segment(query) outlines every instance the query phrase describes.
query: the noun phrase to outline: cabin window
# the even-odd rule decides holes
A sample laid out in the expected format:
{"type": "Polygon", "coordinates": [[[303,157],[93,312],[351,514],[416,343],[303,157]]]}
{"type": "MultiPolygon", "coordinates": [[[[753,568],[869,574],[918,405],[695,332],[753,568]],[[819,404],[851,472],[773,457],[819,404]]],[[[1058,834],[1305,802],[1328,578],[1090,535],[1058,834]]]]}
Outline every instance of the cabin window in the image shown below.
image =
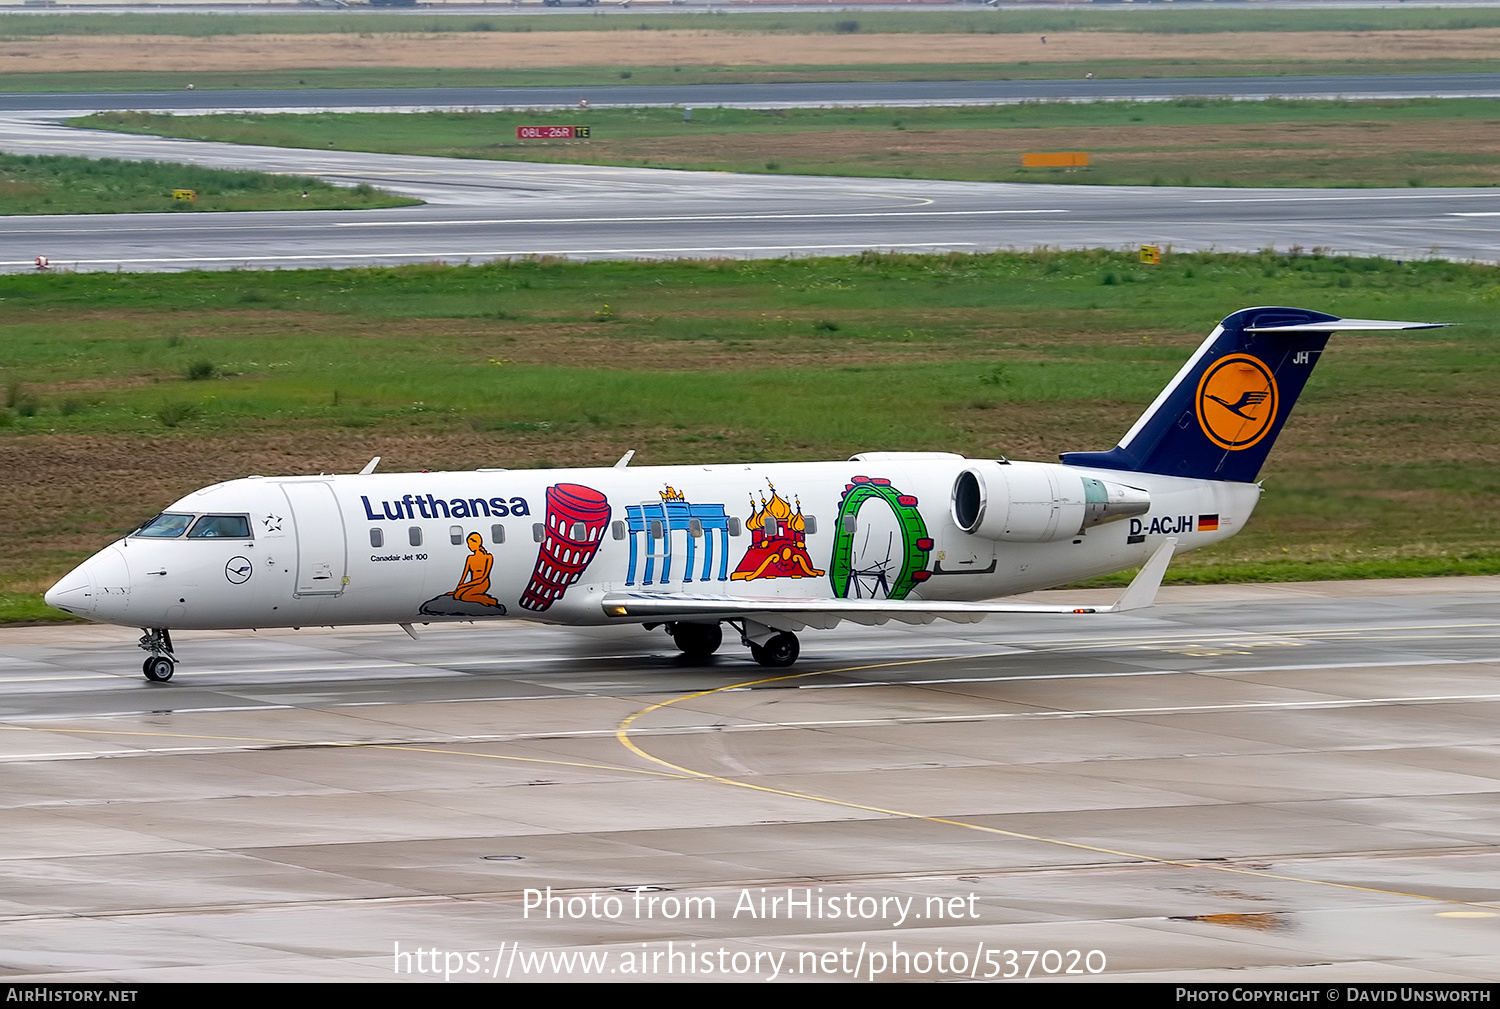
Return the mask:
{"type": "Polygon", "coordinates": [[[850,534],[854,534],[857,529],[857,518],[855,514],[847,513],[843,515],[841,520],[844,532],[850,534]]]}
{"type": "Polygon", "coordinates": [[[248,517],[243,515],[204,515],[196,521],[188,534],[188,538],[250,538],[251,534],[248,517]]]}
{"type": "Polygon", "coordinates": [[[688,526],[688,532],[691,537],[696,538],[701,538],[703,534],[703,530],[702,521],[697,518],[690,518],[688,526]]]}
{"type": "Polygon", "coordinates": [[[611,524],[612,538],[618,542],[627,538],[628,532],[627,522],[621,520],[616,520],[611,524]]]}
{"type": "Polygon", "coordinates": [[[459,545],[463,544],[465,538],[462,526],[454,525],[450,527],[450,543],[453,545],[459,545]]]}
{"type": "Polygon", "coordinates": [[[654,519],[649,521],[649,537],[652,539],[661,539],[664,534],[664,525],[662,521],[654,519]]]}
{"type": "Polygon", "coordinates": [[[138,529],[135,535],[144,537],[163,538],[174,538],[182,535],[193,520],[193,515],[162,513],[149,520],[138,529]]]}
{"type": "Polygon", "coordinates": [[[422,528],[415,526],[409,527],[409,544],[412,546],[421,546],[423,541],[422,528]]]}
{"type": "Polygon", "coordinates": [[[737,537],[741,535],[741,520],[736,516],[731,516],[728,520],[728,535],[732,537],[737,537]]]}
{"type": "Polygon", "coordinates": [[[775,518],[769,515],[764,518],[764,533],[767,538],[776,538],[778,534],[777,531],[777,522],[775,518]]]}
{"type": "Polygon", "coordinates": [[[493,544],[503,544],[505,541],[505,528],[503,524],[493,524],[491,528],[491,540],[493,544]]]}
{"type": "Polygon", "coordinates": [[[377,527],[372,527],[369,531],[369,538],[371,547],[379,549],[383,547],[384,542],[383,531],[377,527]]]}
{"type": "Polygon", "coordinates": [[[816,534],[817,530],[817,526],[816,517],[809,515],[803,515],[804,525],[804,532],[809,535],[816,534]]]}
{"type": "Polygon", "coordinates": [[[546,532],[544,524],[539,522],[533,524],[532,531],[534,542],[541,543],[545,540],[546,532]]]}

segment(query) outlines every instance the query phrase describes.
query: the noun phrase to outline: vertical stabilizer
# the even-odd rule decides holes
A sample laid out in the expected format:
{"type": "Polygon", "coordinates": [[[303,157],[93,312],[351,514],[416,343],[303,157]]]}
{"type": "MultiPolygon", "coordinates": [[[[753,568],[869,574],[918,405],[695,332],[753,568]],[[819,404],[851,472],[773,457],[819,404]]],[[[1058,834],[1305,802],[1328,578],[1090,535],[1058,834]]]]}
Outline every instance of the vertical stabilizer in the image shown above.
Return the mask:
{"type": "Polygon", "coordinates": [[[1389,330],[1431,328],[1437,324],[1346,319],[1302,309],[1266,307],[1240,310],[1224,319],[1115,447],[1107,452],[1069,452],[1060,457],[1065,464],[1227,481],[1254,481],[1331,335],[1338,330],[1389,330]]]}

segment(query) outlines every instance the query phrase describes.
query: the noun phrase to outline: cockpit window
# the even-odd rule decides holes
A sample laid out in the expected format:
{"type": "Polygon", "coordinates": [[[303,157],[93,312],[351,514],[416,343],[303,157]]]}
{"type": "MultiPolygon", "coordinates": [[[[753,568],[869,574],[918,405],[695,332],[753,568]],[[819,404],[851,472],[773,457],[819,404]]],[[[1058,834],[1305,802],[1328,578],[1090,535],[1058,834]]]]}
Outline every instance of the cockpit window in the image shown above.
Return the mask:
{"type": "Polygon", "coordinates": [[[173,538],[181,536],[193,520],[193,515],[162,513],[143,524],[134,535],[143,537],[164,538],[173,538]]]}
{"type": "Polygon", "coordinates": [[[249,519],[243,515],[204,515],[195,522],[188,534],[188,538],[250,538],[249,519]]]}

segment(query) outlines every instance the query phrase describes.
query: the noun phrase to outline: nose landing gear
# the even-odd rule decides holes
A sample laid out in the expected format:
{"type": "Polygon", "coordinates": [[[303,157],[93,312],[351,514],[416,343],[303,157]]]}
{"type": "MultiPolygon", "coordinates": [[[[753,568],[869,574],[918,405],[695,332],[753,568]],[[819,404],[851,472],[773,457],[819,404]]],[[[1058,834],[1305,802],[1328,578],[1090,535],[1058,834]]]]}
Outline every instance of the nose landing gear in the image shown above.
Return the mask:
{"type": "Polygon", "coordinates": [[[154,682],[168,682],[175,672],[176,661],[168,629],[146,629],[139,642],[139,647],[151,654],[143,661],[142,671],[147,679],[154,682]]]}

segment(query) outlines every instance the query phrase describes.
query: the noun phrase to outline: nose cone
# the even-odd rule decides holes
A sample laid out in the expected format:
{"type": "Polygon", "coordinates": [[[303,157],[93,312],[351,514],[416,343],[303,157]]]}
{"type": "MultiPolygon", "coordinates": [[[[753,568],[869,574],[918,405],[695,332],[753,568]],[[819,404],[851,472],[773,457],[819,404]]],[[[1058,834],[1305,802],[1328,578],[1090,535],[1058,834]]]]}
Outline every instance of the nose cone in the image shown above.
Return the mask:
{"type": "Polygon", "coordinates": [[[87,615],[93,611],[92,584],[84,564],[71,571],[44,594],[44,601],[51,607],[77,615],[87,615]]]}
{"type": "Polygon", "coordinates": [[[48,605],[76,615],[107,621],[123,619],[130,591],[130,580],[125,555],[116,547],[110,547],[91,558],[68,574],[43,596],[48,605]]]}

